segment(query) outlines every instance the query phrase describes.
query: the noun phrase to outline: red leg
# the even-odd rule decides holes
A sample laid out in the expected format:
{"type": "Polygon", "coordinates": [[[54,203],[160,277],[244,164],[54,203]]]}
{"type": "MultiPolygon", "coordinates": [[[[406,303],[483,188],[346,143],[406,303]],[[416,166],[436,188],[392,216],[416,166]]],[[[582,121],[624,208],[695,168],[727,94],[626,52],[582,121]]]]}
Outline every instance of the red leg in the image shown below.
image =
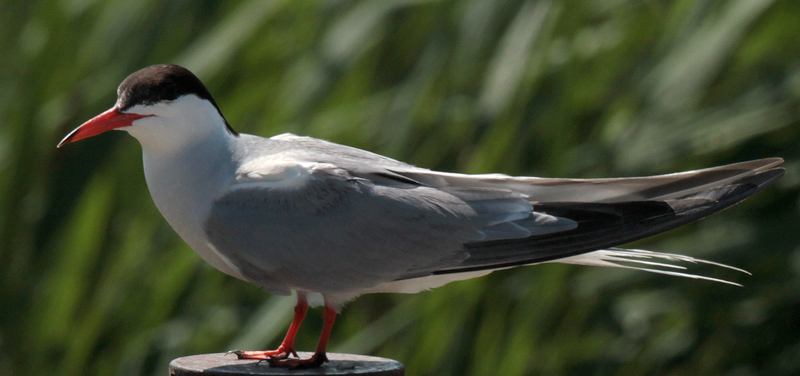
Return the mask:
{"type": "Polygon", "coordinates": [[[328,361],[326,354],[326,348],[335,320],[337,314],[335,309],[330,306],[326,303],[323,313],[324,322],[323,327],[316,351],[309,359],[288,360],[271,358],[267,359],[271,366],[297,369],[314,368],[319,367],[324,363],[328,361]]]}
{"type": "Polygon", "coordinates": [[[295,313],[293,320],[285,337],[278,349],[266,351],[244,351],[236,350],[229,352],[238,356],[239,359],[258,359],[262,360],[277,359],[285,359],[291,354],[298,356],[294,349],[294,341],[301,324],[308,310],[308,305],[306,297],[302,294],[298,294],[298,302],[294,309],[295,313]]]}

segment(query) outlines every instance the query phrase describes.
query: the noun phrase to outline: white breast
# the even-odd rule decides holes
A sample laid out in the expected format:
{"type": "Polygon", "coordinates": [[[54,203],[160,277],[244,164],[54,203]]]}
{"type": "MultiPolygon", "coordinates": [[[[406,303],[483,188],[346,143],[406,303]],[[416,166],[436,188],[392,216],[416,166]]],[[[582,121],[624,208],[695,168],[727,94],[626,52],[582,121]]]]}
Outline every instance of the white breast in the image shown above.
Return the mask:
{"type": "Polygon", "coordinates": [[[220,256],[213,248],[208,246],[203,227],[214,199],[233,182],[236,169],[231,150],[237,138],[227,131],[224,121],[214,106],[207,101],[192,95],[188,95],[171,102],[147,106],[135,106],[130,112],[155,115],[137,120],[132,126],[123,128],[138,140],[142,146],[145,178],[154,203],[170,225],[202,258],[216,268],[232,276],[243,279],[239,270],[220,256]]]}
{"type": "Polygon", "coordinates": [[[239,270],[221,256],[216,250],[209,246],[203,228],[203,221],[208,215],[214,199],[223,188],[233,180],[232,169],[223,165],[218,161],[202,160],[197,163],[170,158],[162,158],[144,153],[144,168],[147,184],[154,202],[166,220],[188,245],[207,262],[221,271],[237,278],[244,279],[239,270]]]}

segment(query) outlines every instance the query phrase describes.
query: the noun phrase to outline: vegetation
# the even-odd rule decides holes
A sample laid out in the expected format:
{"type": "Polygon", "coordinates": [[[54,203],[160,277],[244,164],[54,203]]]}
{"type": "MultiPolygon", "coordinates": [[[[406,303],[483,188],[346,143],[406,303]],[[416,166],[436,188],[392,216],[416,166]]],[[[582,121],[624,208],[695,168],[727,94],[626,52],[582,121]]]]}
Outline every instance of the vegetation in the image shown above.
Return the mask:
{"type": "MultiPolygon", "coordinates": [[[[114,104],[114,88],[129,73],[153,63],[182,63],[203,78],[235,130],[267,136],[287,132],[319,137],[384,154],[428,168],[457,172],[572,177],[630,176],[672,172],[765,157],[784,156],[788,173],[778,184],[746,202],[706,220],[630,246],[705,258],[748,269],[754,276],[699,266],[696,271],[742,283],[743,288],[636,272],[552,264],[508,270],[415,295],[366,295],[347,306],[333,331],[332,350],[390,357],[406,363],[408,375],[792,375],[800,373],[800,88],[800,2],[789,0],[567,0],[361,1],[6,1],[0,5],[0,375],[162,375],[171,359],[189,354],[276,347],[289,323],[294,299],[270,296],[251,285],[226,276],[203,263],[171,230],[152,204],[146,189],[137,142],[118,131],[57,150],[54,145],[71,129],[114,104]]],[[[298,348],[313,350],[322,320],[312,311],[298,338],[298,348]]]]}

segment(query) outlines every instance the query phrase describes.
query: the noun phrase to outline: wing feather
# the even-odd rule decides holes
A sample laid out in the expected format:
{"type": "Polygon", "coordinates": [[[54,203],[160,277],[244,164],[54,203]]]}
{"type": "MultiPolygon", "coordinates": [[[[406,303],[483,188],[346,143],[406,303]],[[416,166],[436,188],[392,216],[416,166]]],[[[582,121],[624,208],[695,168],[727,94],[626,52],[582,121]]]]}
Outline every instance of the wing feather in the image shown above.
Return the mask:
{"type": "MultiPolygon", "coordinates": [[[[419,168],[380,155],[308,137],[281,135],[266,141],[245,138],[251,149],[264,148],[282,156],[278,165],[275,160],[244,163],[240,181],[215,201],[205,229],[214,246],[242,269],[248,278],[283,281],[283,287],[348,295],[356,291],[414,291],[508,267],[545,262],[579,263],[606,266],[631,267],[652,271],[652,267],[665,267],[661,262],[642,260],[643,254],[610,248],[695,221],[732,205],[756,193],[783,175],[779,158],[764,159],[687,172],[649,177],[601,179],[558,179],[508,176],[499,174],[471,175],[437,172],[419,168]],[[623,258],[638,260],[640,267],[618,264],[623,258]]],[[[664,274],[693,276],[680,271],[656,269],[664,274]]],[[[654,253],[648,257],[682,261],[665,254],[654,253]]]]}
{"type": "Polygon", "coordinates": [[[697,170],[656,176],[595,179],[575,179],[524,177],[513,177],[500,174],[470,175],[420,170],[398,171],[409,178],[427,185],[437,187],[471,187],[504,188],[528,195],[533,200],[541,202],[614,202],[652,200],[663,200],[687,195],[725,184],[772,169],[784,161],[780,158],[768,158],[697,170]]]}
{"type": "Polygon", "coordinates": [[[479,270],[505,268],[513,266],[555,261],[619,245],[659,233],[700,219],[735,204],[759,191],[783,175],[783,169],[772,169],[739,179],[721,186],[691,194],[662,201],[634,201],[614,203],[588,203],[574,202],[534,203],[535,211],[575,220],[579,225],[572,230],[553,233],[521,239],[513,239],[501,241],[476,242],[465,245],[470,255],[456,266],[435,270],[432,274],[442,274],[468,272],[479,270]]]}
{"type": "MultiPolygon", "coordinates": [[[[288,158],[273,158],[272,163],[260,161],[238,171],[240,178],[214,202],[204,227],[210,243],[243,272],[246,278],[268,289],[275,289],[274,280],[284,281],[281,287],[323,292],[338,292],[362,289],[399,278],[416,269],[454,265],[466,257],[464,244],[477,239],[521,238],[532,233],[516,223],[529,223],[533,205],[521,194],[505,189],[434,188],[409,184],[403,180],[391,185],[376,183],[328,163],[290,162],[288,158]],[[250,170],[257,165],[258,171],[250,170]]],[[[558,223],[558,218],[542,216],[539,222],[558,223]]]]}

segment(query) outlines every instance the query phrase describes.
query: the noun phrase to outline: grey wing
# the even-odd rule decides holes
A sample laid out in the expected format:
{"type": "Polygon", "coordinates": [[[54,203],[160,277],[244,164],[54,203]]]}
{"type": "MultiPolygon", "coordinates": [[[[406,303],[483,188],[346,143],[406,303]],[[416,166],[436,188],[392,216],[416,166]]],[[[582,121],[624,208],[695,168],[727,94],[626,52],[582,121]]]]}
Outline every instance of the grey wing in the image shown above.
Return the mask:
{"type": "Polygon", "coordinates": [[[768,158],[697,170],[655,176],[593,179],[575,179],[528,177],[516,177],[500,174],[469,175],[434,171],[417,167],[383,156],[363,150],[309,137],[284,134],[269,139],[284,142],[291,148],[308,150],[310,155],[316,156],[317,162],[330,162],[349,171],[355,175],[378,181],[387,179],[438,188],[481,188],[509,190],[527,195],[532,201],[543,202],[619,202],[643,200],[664,200],[695,193],[775,168],[784,161],[780,158],[768,158]]]}
{"type": "MultiPolygon", "coordinates": [[[[345,166],[353,178],[368,181],[376,187],[377,191],[355,193],[347,196],[354,200],[361,196],[364,201],[348,203],[349,207],[392,208],[392,215],[376,215],[368,209],[357,217],[376,222],[352,228],[353,232],[378,231],[385,236],[388,244],[395,244],[409,252],[403,259],[401,249],[383,249],[385,244],[377,245],[373,254],[391,255],[385,259],[400,263],[389,269],[397,281],[441,275],[470,274],[501,268],[563,259],[567,262],[601,265],[591,253],[656,234],[702,218],[734,204],[754,194],[782,176],[784,171],[776,166],[783,162],[778,158],[764,159],[694,171],[650,177],[599,179],[555,179],[531,177],[512,177],[500,174],[470,175],[437,172],[419,168],[364,151],[310,138],[287,135],[276,137],[294,150],[304,149],[320,161],[334,161],[337,166],[345,166]],[[454,197],[472,210],[473,217],[467,216],[443,225],[428,218],[422,221],[415,221],[416,209],[429,208],[430,198],[416,197],[420,192],[430,192],[429,197],[454,197]],[[584,254],[592,257],[581,259],[576,257],[584,254]],[[403,265],[401,260],[414,260],[403,265]],[[448,238],[448,231],[456,234],[448,238]],[[410,239],[420,235],[416,242],[410,239]]],[[[348,211],[337,217],[346,222],[354,212],[348,211]]],[[[445,206],[459,207],[449,201],[445,206]]],[[[661,253],[656,257],[672,257],[661,253]]]]}
{"type": "Polygon", "coordinates": [[[544,202],[617,202],[651,200],[665,200],[695,193],[732,182],[736,180],[775,168],[784,161],[780,158],[766,158],[703,169],[655,176],[593,179],[579,179],[524,177],[516,177],[500,174],[469,175],[434,171],[417,167],[367,151],[309,137],[284,134],[271,139],[283,141],[295,148],[305,148],[321,162],[331,162],[349,171],[355,175],[390,184],[386,179],[438,188],[481,188],[511,190],[528,196],[531,201],[544,202]]]}
{"type": "MultiPolygon", "coordinates": [[[[468,178],[464,175],[450,174],[438,176],[416,172],[408,174],[410,178],[420,181],[438,180],[439,185],[448,186],[467,184],[471,186],[502,187],[526,193],[533,204],[535,213],[574,221],[578,225],[573,228],[519,239],[504,239],[474,242],[464,245],[468,256],[457,265],[428,271],[430,275],[474,272],[571,258],[570,262],[583,263],[574,256],[605,249],[657,234],[700,219],[744,200],[780,178],[786,171],[775,167],[783,161],[776,158],[748,162],[683,173],[641,178],[602,179],[594,180],[522,178],[497,176],[468,178]]],[[[514,223],[524,227],[530,225],[522,221],[514,223]]],[[[418,274],[407,276],[412,278],[425,276],[418,274]]],[[[603,265],[598,262],[589,262],[596,265],[603,265]]]]}
{"type": "Polygon", "coordinates": [[[437,187],[460,187],[464,186],[508,189],[528,195],[533,201],[544,202],[617,202],[651,200],[664,200],[699,192],[706,189],[716,187],[775,168],[784,161],[780,158],[768,158],[737,163],[704,169],[656,176],[594,179],[576,179],[525,177],[514,177],[500,174],[470,175],[451,173],[442,173],[426,170],[398,170],[397,173],[426,185],[437,187]]]}
{"type": "MultiPolygon", "coordinates": [[[[338,168],[320,168],[312,171],[302,184],[274,185],[250,181],[229,191],[215,201],[205,224],[205,230],[212,245],[253,282],[272,292],[283,293],[296,289],[326,293],[339,293],[358,290],[426,271],[456,266],[467,257],[464,244],[481,240],[523,238],[531,236],[531,230],[516,225],[517,221],[530,221],[532,210],[530,202],[521,194],[505,189],[435,188],[398,182],[394,185],[377,184],[373,181],[351,175],[348,171],[338,168]]],[[[558,228],[558,219],[543,214],[537,220],[542,223],[548,222],[551,228],[558,228]]]]}

